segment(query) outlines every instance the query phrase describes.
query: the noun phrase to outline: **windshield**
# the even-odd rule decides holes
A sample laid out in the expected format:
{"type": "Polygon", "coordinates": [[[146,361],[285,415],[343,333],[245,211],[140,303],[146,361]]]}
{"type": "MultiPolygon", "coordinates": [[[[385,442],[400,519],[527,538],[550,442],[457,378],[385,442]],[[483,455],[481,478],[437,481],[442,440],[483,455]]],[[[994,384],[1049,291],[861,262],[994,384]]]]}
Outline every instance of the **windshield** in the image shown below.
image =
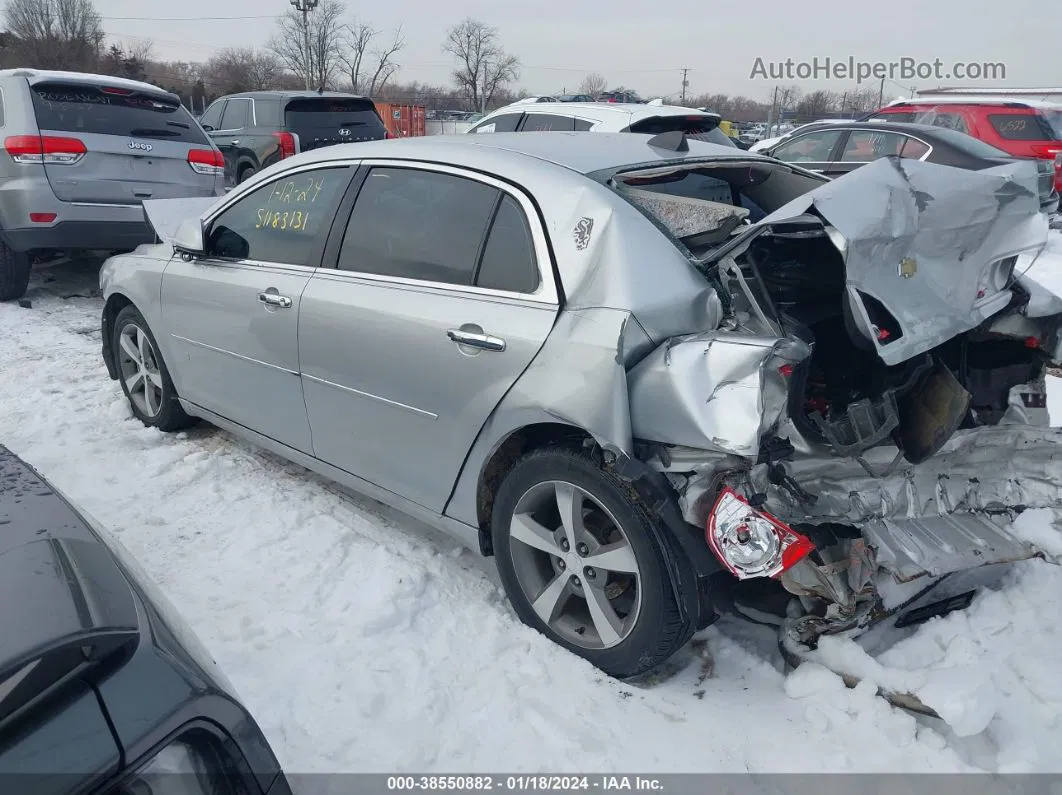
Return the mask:
{"type": "Polygon", "coordinates": [[[62,83],[36,84],[30,92],[38,126],[42,130],[90,134],[94,133],[127,137],[148,137],[207,145],[207,139],[193,118],[183,106],[162,95],[156,95],[109,87],[62,83]]]}

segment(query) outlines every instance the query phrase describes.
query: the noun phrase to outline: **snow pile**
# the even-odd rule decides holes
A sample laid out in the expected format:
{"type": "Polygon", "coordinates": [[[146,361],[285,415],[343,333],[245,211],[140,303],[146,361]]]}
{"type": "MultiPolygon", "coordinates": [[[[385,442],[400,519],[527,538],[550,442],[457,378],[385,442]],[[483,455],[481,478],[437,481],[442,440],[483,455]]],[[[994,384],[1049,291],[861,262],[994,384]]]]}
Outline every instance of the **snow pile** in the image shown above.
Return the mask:
{"type": "Polygon", "coordinates": [[[1062,654],[1062,570],[1037,561],[1022,566],[1001,592],[979,597],[968,611],[929,623],[869,664],[871,678],[915,684],[953,725],[913,717],[876,697],[871,681],[849,691],[829,670],[809,664],[787,677],[781,673],[771,631],[724,621],[700,634],[667,676],[644,686],[619,684],[517,622],[498,587],[490,563],[368,500],[350,498],[303,470],[207,426],[174,436],[145,429],[132,418],[117,384],[108,379],[99,356],[99,299],[51,297],[34,286],[32,310],[0,304],[0,441],[34,465],[116,534],[186,617],[236,686],[290,773],[366,771],[864,772],[1006,770],[1062,771],[1062,680],[1056,673],[1062,654]]]}

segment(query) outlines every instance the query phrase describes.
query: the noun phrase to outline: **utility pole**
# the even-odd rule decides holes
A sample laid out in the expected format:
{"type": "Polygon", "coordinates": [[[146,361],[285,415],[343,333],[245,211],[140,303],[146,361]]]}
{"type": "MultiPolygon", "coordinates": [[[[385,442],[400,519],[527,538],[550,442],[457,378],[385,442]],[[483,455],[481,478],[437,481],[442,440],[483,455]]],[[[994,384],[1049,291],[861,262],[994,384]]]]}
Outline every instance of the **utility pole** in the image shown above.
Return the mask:
{"type": "Polygon", "coordinates": [[[879,109],[883,105],[884,85],[885,79],[882,75],[879,92],[879,101],[878,105],[879,109]]]}
{"type": "Polygon", "coordinates": [[[687,68],[683,68],[682,71],[681,98],[681,104],[685,106],[686,100],[687,90],[689,83],[687,76],[690,70],[687,68]]]}
{"type": "Polygon", "coordinates": [[[774,89],[773,98],[767,121],[767,137],[772,137],[773,133],[773,126],[775,118],[775,109],[778,103],[778,89],[776,85],[774,89]]]}
{"type": "Polygon", "coordinates": [[[305,66],[305,86],[307,90],[312,90],[312,60],[310,40],[310,34],[308,24],[308,16],[310,11],[318,6],[320,0],[290,0],[290,4],[298,11],[302,13],[304,41],[303,44],[304,48],[305,66]]]}

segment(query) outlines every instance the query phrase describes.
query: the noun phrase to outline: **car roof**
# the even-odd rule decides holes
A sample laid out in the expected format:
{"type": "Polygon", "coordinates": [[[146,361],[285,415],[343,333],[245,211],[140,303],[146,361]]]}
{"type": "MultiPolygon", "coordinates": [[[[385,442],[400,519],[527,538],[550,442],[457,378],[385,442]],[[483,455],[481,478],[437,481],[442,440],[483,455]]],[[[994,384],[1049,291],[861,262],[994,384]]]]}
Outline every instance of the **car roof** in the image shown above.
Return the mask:
{"type": "Polygon", "coordinates": [[[511,159],[514,163],[531,158],[552,163],[583,175],[636,164],[682,161],[688,159],[768,159],[764,156],[733,147],[688,138],[688,152],[674,151],[648,145],[654,136],[630,133],[551,132],[501,133],[414,137],[336,145],[313,150],[284,161],[294,166],[299,164],[362,157],[431,160],[474,168],[481,167],[480,159],[488,152],[498,158],[511,159]]]}
{"type": "Polygon", "coordinates": [[[591,117],[595,116],[602,120],[612,117],[625,116],[634,122],[651,117],[693,115],[720,118],[719,114],[687,107],[664,105],[650,105],[638,103],[573,102],[569,103],[514,103],[493,111],[490,116],[513,110],[560,115],[570,115],[579,110],[584,116],[591,117]],[[527,110],[529,104],[534,104],[534,110],[527,110]]]}
{"type": "Polygon", "coordinates": [[[132,80],[126,78],[88,73],[52,70],[42,70],[30,68],[13,68],[0,70],[0,78],[13,77],[25,78],[34,83],[52,80],[61,80],[65,82],[96,85],[100,84],[142,91],[147,91],[175,96],[163,89],[147,82],[132,80]]]}
{"type": "Polygon", "coordinates": [[[252,91],[240,92],[222,96],[217,99],[246,98],[278,99],[283,98],[334,98],[357,99],[371,101],[367,96],[345,92],[327,91],[321,92],[310,90],[271,90],[269,91],[252,91]]]}
{"type": "Polygon", "coordinates": [[[1016,99],[1005,95],[993,96],[959,95],[943,95],[934,97],[928,96],[894,101],[875,112],[881,112],[896,108],[901,108],[907,105],[957,105],[980,106],[1000,106],[1018,109],[1026,108],[1033,109],[1057,109],[1062,107],[1062,101],[1054,101],[1038,99],[1016,99]]]}

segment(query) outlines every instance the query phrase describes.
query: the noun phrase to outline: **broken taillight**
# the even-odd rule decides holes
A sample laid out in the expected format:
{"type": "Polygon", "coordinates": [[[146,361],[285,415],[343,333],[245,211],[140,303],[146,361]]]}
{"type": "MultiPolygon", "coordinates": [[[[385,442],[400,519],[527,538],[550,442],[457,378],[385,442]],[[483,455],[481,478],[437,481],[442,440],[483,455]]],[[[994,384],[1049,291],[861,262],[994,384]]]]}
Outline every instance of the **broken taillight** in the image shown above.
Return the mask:
{"type": "Polygon", "coordinates": [[[793,566],[815,549],[810,540],[769,514],[754,508],[731,488],[724,488],[710,512],[706,532],[707,541],[717,557],[730,572],[740,579],[763,577],[775,577],[793,566]]]}

